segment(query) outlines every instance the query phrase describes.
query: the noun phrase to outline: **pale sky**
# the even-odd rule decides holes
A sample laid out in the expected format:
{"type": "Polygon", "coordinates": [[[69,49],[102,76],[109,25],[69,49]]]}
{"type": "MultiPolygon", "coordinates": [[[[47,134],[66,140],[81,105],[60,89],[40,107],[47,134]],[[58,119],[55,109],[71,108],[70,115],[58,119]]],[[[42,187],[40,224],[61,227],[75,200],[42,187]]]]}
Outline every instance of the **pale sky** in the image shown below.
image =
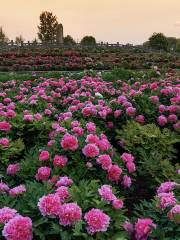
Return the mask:
{"type": "Polygon", "coordinates": [[[111,43],[128,43],[126,42],[137,44],[146,41],[153,32],[162,32],[167,36],[172,36],[180,38],[180,0],[0,0],[0,24],[3,28],[10,39],[14,39],[18,35],[22,34],[26,40],[33,40],[37,35],[37,26],[39,23],[39,16],[42,11],[52,11],[57,17],[59,22],[63,23],[65,35],[70,34],[75,40],[79,40],[85,35],[92,35],[96,37],[97,41],[103,41],[111,43]]]}

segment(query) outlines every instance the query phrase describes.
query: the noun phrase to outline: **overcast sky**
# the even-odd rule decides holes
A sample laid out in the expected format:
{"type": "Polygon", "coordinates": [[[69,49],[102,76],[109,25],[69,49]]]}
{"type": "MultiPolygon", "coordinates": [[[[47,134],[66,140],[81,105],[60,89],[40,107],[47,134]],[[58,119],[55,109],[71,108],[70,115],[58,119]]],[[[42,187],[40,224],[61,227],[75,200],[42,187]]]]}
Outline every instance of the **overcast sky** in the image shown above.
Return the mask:
{"type": "Polygon", "coordinates": [[[166,35],[180,38],[180,0],[8,0],[0,0],[0,26],[2,26],[10,39],[14,39],[18,35],[22,34],[26,40],[33,40],[37,35],[37,26],[39,22],[39,16],[42,11],[52,11],[57,17],[59,22],[63,23],[65,35],[70,34],[76,39],[80,40],[84,35],[92,35],[96,37],[97,41],[107,41],[111,43],[119,42],[122,43],[128,43],[126,42],[137,44],[146,41],[153,32],[162,32],[166,35]]]}

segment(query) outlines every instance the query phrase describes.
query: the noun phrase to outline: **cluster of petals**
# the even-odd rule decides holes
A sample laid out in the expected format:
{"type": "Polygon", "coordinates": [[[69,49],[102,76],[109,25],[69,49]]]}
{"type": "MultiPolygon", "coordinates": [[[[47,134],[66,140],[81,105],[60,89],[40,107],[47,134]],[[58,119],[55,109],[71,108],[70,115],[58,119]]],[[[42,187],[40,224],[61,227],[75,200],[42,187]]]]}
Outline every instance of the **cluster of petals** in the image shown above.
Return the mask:
{"type": "Polygon", "coordinates": [[[98,232],[106,232],[109,226],[110,222],[110,217],[101,210],[99,209],[95,209],[93,208],[85,214],[84,218],[87,224],[87,229],[88,233],[92,235],[98,232]]]}

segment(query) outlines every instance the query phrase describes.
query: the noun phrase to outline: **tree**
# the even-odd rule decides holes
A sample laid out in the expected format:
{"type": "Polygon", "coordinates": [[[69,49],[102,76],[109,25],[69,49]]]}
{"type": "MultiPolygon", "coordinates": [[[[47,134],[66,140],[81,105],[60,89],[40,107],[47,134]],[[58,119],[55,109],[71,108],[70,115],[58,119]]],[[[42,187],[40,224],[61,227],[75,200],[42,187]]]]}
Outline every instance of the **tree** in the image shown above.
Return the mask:
{"type": "Polygon", "coordinates": [[[180,39],[177,39],[176,47],[176,51],[179,52],[180,52],[180,39]]]}
{"type": "Polygon", "coordinates": [[[76,44],[75,40],[69,35],[68,34],[65,38],[64,36],[64,44],[67,45],[71,46],[76,44]]]}
{"type": "Polygon", "coordinates": [[[168,44],[167,38],[163,35],[165,34],[159,33],[154,33],[149,39],[150,48],[151,47],[155,49],[162,50],[167,50],[168,44]]]}
{"type": "Polygon", "coordinates": [[[9,40],[5,33],[6,32],[4,32],[2,27],[0,27],[0,43],[7,43],[9,40]]]}
{"type": "Polygon", "coordinates": [[[168,50],[175,50],[176,48],[177,39],[174,37],[167,37],[168,45],[168,50]]]}
{"type": "Polygon", "coordinates": [[[149,48],[150,44],[149,46],[149,41],[147,41],[143,43],[143,47],[148,48],[149,48]]]}
{"type": "Polygon", "coordinates": [[[18,46],[19,45],[23,44],[25,40],[22,35],[18,36],[17,36],[15,40],[15,42],[18,46]]]}
{"type": "Polygon", "coordinates": [[[92,46],[96,45],[96,39],[92,36],[84,36],[86,37],[82,37],[84,38],[82,39],[80,44],[86,46],[92,46]]]}
{"type": "Polygon", "coordinates": [[[43,42],[54,42],[56,41],[57,29],[58,24],[57,17],[50,12],[44,11],[46,12],[42,12],[40,16],[40,25],[38,27],[39,32],[38,33],[38,38],[43,42]]]}

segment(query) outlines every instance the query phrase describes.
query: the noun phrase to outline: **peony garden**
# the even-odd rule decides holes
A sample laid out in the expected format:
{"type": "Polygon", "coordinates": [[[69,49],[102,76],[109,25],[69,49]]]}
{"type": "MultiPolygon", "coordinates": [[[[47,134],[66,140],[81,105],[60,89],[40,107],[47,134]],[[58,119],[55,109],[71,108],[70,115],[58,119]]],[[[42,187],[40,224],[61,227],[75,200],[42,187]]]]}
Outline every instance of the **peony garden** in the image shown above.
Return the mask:
{"type": "Polygon", "coordinates": [[[47,76],[33,74],[25,77],[21,76],[17,77],[11,76],[7,79],[0,82],[0,235],[0,239],[15,240],[79,240],[83,239],[92,240],[180,240],[180,190],[179,139],[180,123],[178,119],[180,110],[180,80],[178,71],[172,70],[162,71],[157,66],[151,70],[140,72],[116,69],[107,73],[103,72],[86,71],[75,74],[52,73],[47,76]]]}

